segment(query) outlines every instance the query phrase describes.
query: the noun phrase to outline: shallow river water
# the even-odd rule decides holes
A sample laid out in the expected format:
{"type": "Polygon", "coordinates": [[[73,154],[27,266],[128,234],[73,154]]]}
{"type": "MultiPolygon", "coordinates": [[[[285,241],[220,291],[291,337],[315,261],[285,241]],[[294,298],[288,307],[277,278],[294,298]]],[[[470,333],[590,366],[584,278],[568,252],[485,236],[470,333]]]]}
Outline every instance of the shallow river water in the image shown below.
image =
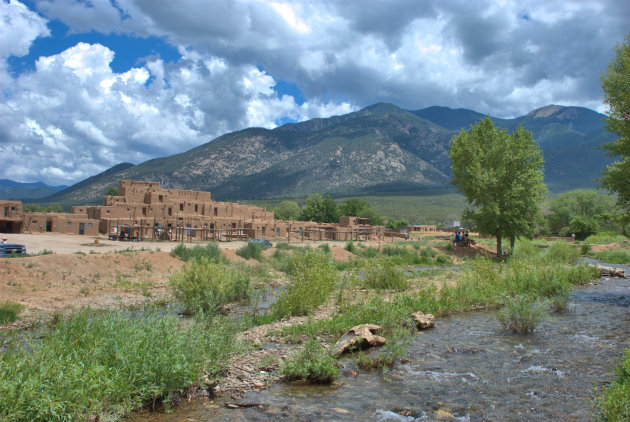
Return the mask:
{"type": "Polygon", "coordinates": [[[241,398],[198,399],[167,414],[141,413],[132,416],[129,421],[254,421],[365,420],[388,421],[437,420],[485,421],[586,421],[592,418],[591,402],[593,389],[607,382],[630,337],[630,279],[602,279],[597,284],[576,289],[572,294],[568,311],[556,314],[539,325],[532,335],[515,335],[503,331],[491,312],[475,312],[459,314],[437,320],[434,329],[417,334],[404,359],[385,374],[375,371],[354,375],[346,370],[335,386],[306,386],[278,383],[261,392],[252,392],[241,398]],[[260,403],[263,407],[228,409],[223,404],[235,401],[239,403],[260,403]]]}

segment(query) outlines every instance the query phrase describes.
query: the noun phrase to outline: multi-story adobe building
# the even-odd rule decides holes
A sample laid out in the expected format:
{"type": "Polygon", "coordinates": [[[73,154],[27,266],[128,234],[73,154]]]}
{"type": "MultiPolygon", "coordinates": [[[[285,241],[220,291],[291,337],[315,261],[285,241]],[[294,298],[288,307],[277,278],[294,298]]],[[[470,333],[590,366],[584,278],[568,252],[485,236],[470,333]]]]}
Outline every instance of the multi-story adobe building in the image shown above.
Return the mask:
{"type": "Polygon", "coordinates": [[[156,239],[184,241],[216,239],[221,240],[261,237],[270,238],[296,238],[318,240],[335,240],[366,239],[384,236],[383,226],[371,226],[368,219],[353,217],[341,217],[339,224],[304,221],[287,221],[275,219],[273,212],[257,206],[214,201],[209,192],[169,189],[162,188],[158,182],[124,180],[119,182],[119,196],[104,196],[102,206],[74,206],[71,213],[21,213],[21,205],[19,201],[6,206],[2,205],[5,201],[0,201],[2,209],[11,209],[10,217],[0,216],[0,229],[8,227],[15,232],[55,232],[87,235],[108,234],[111,238],[144,239],[156,239]],[[22,216],[16,219],[15,214],[22,216]]]}

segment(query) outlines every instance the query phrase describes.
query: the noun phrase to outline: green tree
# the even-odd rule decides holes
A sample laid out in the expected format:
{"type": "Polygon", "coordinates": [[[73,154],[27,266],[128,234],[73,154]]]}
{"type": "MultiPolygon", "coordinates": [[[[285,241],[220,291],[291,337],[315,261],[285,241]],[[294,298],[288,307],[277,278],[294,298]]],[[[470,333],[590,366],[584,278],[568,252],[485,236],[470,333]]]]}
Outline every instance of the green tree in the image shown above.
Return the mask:
{"type": "Polygon", "coordinates": [[[322,222],[339,222],[339,210],[337,204],[331,199],[329,195],[323,196],[320,194],[311,194],[306,200],[306,207],[301,211],[300,220],[322,222]]]}
{"type": "Polygon", "coordinates": [[[381,225],[384,221],[384,217],[378,214],[373,211],[368,203],[363,200],[356,198],[350,198],[345,200],[341,203],[339,207],[340,215],[345,216],[354,216],[364,218],[369,218],[372,225],[381,225]]]}
{"type": "Polygon", "coordinates": [[[276,219],[287,220],[295,220],[299,218],[300,214],[300,208],[297,202],[293,201],[282,201],[274,211],[276,219]]]}
{"type": "Polygon", "coordinates": [[[496,236],[497,256],[502,256],[502,239],[506,237],[513,241],[517,236],[533,237],[536,228],[542,219],[541,206],[546,187],[543,182],[543,157],[539,147],[532,137],[532,133],[520,126],[510,135],[506,130],[495,127],[491,119],[487,117],[466,131],[462,129],[451,141],[449,154],[451,159],[453,174],[453,179],[450,183],[457,186],[457,191],[463,193],[471,206],[464,211],[462,219],[474,221],[479,231],[483,234],[496,236]]]}
{"type": "Polygon", "coordinates": [[[595,218],[599,219],[598,214],[603,219],[609,221],[613,218],[610,214],[610,211],[615,209],[615,200],[611,196],[600,194],[593,190],[576,190],[560,194],[549,203],[547,218],[551,232],[566,234],[570,223],[575,217],[581,217],[589,219],[595,218]]]}
{"type": "Polygon", "coordinates": [[[64,212],[63,207],[58,203],[54,202],[49,204],[48,205],[45,210],[47,212],[58,213],[62,213],[64,212]]]}
{"type": "Polygon", "coordinates": [[[117,187],[113,186],[106,190],[105,195],[116,196],[120,195],[119,194],[119,190],[117,187]]]}
{"type": "Polygon", "coordinates": [[[611,192],[617,193],[617,200],[620,206],[630,212],[630,32],[624,42],[616,47],[614,56],[610,62],[606,71],[601,76],[602,86],[604,93],[603,102],[609,106],[608,118],[606,122],[609,130],[617,134],[619,138],[605,145],[604,148],[608,151],[608,155],[618,158],[603,171],[604,175],[601,179],[602,186],[611,192]]]}

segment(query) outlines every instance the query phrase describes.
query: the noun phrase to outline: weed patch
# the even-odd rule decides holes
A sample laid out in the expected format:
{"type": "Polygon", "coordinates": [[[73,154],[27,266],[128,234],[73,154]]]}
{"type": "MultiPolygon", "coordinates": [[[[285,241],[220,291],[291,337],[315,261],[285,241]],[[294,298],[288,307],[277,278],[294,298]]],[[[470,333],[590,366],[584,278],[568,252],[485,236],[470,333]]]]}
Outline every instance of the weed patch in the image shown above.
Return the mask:
{"type": "Polygon", "coordinates": [[[339,377],[339,371],[336,360],[321,345],[317,340],[311,339],[305,343],[301,349],[289,357],[280,368],[280,373],[289,381],[303,381],[311,383],[330,383],[339,377]]]}
{"type": "Polygon", "coordinates": [[[217,243],[209,243],[203,246],[196,245],[191,248],[186,247],[184,244],[178,244],[171,252],[171,256],[179,258],[185,261],[198,260],[203,257],[204,257],[210,262],[229,264],[227,260],[221,253],[217,243]]]}
{"type": "Polygon", "coordinates": [[[599,259],[607,263],[618,264],[623,264],[630,263],[630,252],[626,250],[620,249],[614,249],[610,250],[606,250],[598,253],[594,255],[599,259]]]}
{"type": "Polygon", "coordinates": [[[4,325],[13,322],[17,319],[18,314],[22,311],[23,307],[22,305],[17,303],[5,301],[6,302],[0,302],[0,325],[4,325]]]}
{"type": "Polygon", "coordinates": [[[248,244],[240,248],[235,253],[245,259],[255,259],[261,262],[263,258],[262,251],[268,249],[268,247],[264,245],[260,244],[248,243],[248,244]]]}

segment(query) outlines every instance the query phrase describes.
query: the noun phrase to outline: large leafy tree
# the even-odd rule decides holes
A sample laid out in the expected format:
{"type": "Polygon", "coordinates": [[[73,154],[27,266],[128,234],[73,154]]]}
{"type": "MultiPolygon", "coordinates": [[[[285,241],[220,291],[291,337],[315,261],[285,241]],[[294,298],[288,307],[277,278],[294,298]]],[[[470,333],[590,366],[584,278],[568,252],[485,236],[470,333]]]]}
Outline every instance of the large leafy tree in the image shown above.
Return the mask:
{"type": "Polygon", "coordinates": [[[337,204],[331,199],[329,195],[312,194],[305,200],[306,206],[302,211],[300,218],[301,220],[323,222],[339,222],[339,210],[337,204]]]}
{"type": "Polygon", "coordinates": [[[300,208],[297,202],[293,201],[281,201],[275,211],[275,217],[282,220],[296,220],[300,215],[300,208]]]}
{"type": "Polygon", "coordinates": [[[571,231],[570,222],[579,216],[580,221],[587,220],[600,220],[604,221],[608,220],[615,219],[615,201],[613,197],[601,194],[593,190],[576,190],[560,194],[549,203],[547,218],[551,232],[565,234],[567,230],[571,231]]]}
{"type": "Polygon", "coordinates": [[[491,119],[487,117],[466,131],[462,129],[451,141],[449,154],[451,159],[453,174],[453,179],[450,183],[457,186],[457,191],[463,193],[471,206],[464,211],[463,219],[475,221],[479,233],[496,236],[497,256],[502,256],[502,239],[508,238],[513,242],[516,237],[522,236],[531,238],[535,233],[535,229],[542,220],[541,206],[546,188],[543,182],[543,157],[539,147],[532,137],[532,133],[520,126],[510,135],[506,130],[495,127],[491,119]]]}
{"type": "Polygon", "coordinates": [[[604,94],[603,101],[609,108],[608,118],[606,122],[609,130],[616,133],[620,138],[605,145],[609,155],[618,159],[607,167],[601,180],[602,186],[611,192],[617,193],[618,203],[630,213],[630,32],[624,42],[616,47],[615,55],[610,62],[606,71],[601,77],[604,94]]]}

